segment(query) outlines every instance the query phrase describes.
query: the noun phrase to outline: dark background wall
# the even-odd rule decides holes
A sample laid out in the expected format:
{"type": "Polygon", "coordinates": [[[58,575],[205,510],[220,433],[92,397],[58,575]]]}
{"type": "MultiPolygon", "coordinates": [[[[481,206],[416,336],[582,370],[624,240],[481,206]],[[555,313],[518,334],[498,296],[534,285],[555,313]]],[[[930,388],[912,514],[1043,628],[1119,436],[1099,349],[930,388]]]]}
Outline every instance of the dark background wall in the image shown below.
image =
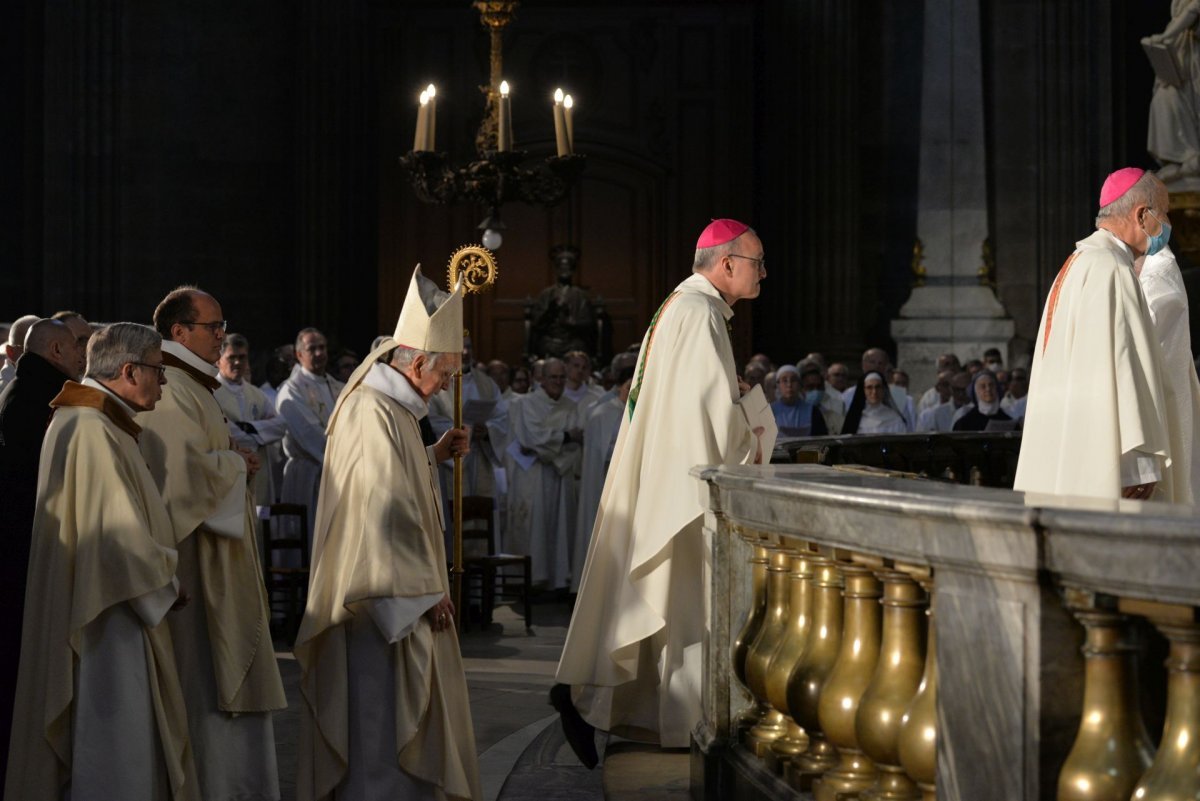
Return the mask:
{"type": "MultiPolygon", "coordinates": [[[[396,158],[411,146],[416,92],[431,79],[440,85],[438,145],[461,158],[469,156],[482,105],[477,86],[486,81],[487,36],[469,2],[193,0],[154,5],[117,0],[18,0],[0,9],[0,319],[72,307],[97,320],[148,319],[158,297],[180,282],[196,282],[216,294],[232,324],[261,348],[289,340],[300,326],[314,324],[361,352],[376,333],[392,329],[412,265],[440,278],[453,247],[476,239],[484,209],[418,204],[400,173],[396,158]]],[[[568,202],[553,210],[509,205],[498,289],[469,303],[468,318],[481,355],[514,359],[519,351],[523,301],[553,280],[548,248],[567,240],[583,249],[578,282],[605,297],[618,346],[637,338],[663,295],[688,272],[695,235],[712,216],[745,217],[757,227],[767,248],[769,277],[760,300],[737,308],[735,344],[743,358],[756,349],[790,361],[813,349],[846,358],[869,344],[888,344],[887,325],[907,296],[916,216],[923,4],[917,0],[845,0],[613,3],[525,0],[505,44],[506,77],[514,84],[515,141],[535,157],[552,152],[549,92],[560,83],[577,95],[576,148],[588,156],[588,169],[568,202]]],[[[1166,26],[1168,0],[984,0],[982,14],[992,230],[999,292],[1024,339],[1033,337],[1048,282],[1076,240],[1088,231],[1104,173],[1127,162],[1151,167],[1144,146],[1152,76],[1136,40],[1166,26]]]]}

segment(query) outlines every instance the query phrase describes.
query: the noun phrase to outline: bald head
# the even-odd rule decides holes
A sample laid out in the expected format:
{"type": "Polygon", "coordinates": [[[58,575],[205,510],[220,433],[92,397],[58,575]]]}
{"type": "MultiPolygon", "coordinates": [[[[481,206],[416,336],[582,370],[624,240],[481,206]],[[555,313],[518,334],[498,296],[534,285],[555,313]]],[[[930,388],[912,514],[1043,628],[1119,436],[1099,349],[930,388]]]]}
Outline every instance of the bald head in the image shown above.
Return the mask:
{"type": "Polygon", "coordinates": [[[81,358],[76,335],[66,323],[60,320],[44,319],[36,322],[30,327],[25,337],[24,348],[27,353],[32,353],[48,361],[66,375],[77,381],[82,379],[87,357],[81,358]]]}
{"type": "Polygon", "coordinates": [[[41,319],[36,315],[24,315],[11,324],[9,331],[8,340],[5,346],[5,352],[9,362],[16,362],[24,352],[24,341],[30,328],[41,319]]]}
{"type": "Polygon", "coordinates": [[[890,359],[886,352],[880,348],[869,348],[863,354],[861,364],[862,370],[864,374],[871,372],[878,372],[882,375],[886,375],[887,371],[890,366],[890,359]]]}

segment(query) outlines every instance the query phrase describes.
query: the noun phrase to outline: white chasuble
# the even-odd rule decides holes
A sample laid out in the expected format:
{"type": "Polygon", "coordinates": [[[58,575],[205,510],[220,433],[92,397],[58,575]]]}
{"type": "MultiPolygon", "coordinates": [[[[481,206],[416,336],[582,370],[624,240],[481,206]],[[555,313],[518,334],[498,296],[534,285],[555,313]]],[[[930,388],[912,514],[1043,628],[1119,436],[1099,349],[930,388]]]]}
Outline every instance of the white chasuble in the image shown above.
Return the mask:
{"type": "Polygon", "coordinates": [[[581,427],[575,403],[563,395],[554,401],[541,387],[509,403],[510,447],[505,456],[505,470],[509,486],[508,515],[503,538],[505,553],[530,554],[532,563],[532,582],[552,589],[565,588],[569,585],[572,546],[577,512],[577,491],[576,480],[581,452],[579,444],[565,442],[565,431],[581,427]],[[513,452],[522,448],[533,453],[527,455],[513,452]]]}
{"type": "Polygon", "coordinates": [[[759,387],[740,399],[727,323],[733,312],[703,275],[694,274],[680,284],[657,313],[643,341],[629,403],[624,413],[593,531],[578,597],[557,674],[558,681],[574,686],[575,703],[585,718],[599,729],[657,742],[665,747],[687,747],[691,730],[700,717],[701,645],[707,625],[707,549],[703,533],[701,493],[689,471],[696,465],[735,465],[770,459],[776,432],[773,415],[759,387]]]}
{"type": "Polygon", "coordinates": [[[143,429],[139,444],[168,508],[179,553],[179,577],[194,597],[192,603],[169,618],[188,709],[189,726],[205,801],[280,798],[271,712],[287,706],[270,635],[266,597],[258,554],[253,500],[247,490],[244,460],[232,447],[225,419],[213,394],[216,370],[173,342],[162,343],[168,383],[155,409],[136,416],[143,429]]]}
{"type": "Polygon", "coordinates": [[[1118,499],[1122,488],[1161,478],[1153,498],[1168,500],[1175,498],[1171,480],[1166,399],[1163,389],[1160,349],[1127,247],[1104,229],[1077,243],[1077,248],[1052,285],[1036,339],[1022,440],[1014,490],[1118,499]]]}
{"type": "Polygon", "coordinates": [[[200,795],[187,728],[187,715],[168,625],[163,621],[178,592],[175,577],[177,558],[171,521],[135,440],[138,430],[127,408],[105,390],[68,382],[53,404],[56,408],[41,451],[21,655],[5,790],[7,801],[62,798],[79,801],[121,798],[200,801],[200,795]]]}
{"type": "Polygon", "coordinates": [[[617,396],[613,395],[591,406],[584,430],[584,439],[577,520],[571,552],[571,591],[577,593],[579,586],[613,448],[626,404],[617,396]]]}
{"type": "Polygon", "coordinates": [[[1163,382],[1167,406],[1170,442],[1172,484],[1175,503],[1196,503],[1200,498],[1200,430],[1195,423],[1200,417],[1200,387],[1193,359],[1190,336],[1188,299],[1182,276],[1173,253],[1169,249],[1145,258],[1139,277],[1163,358],[1163,382]]]}
{"type": "Polygon", "coordinates": [[[330,429],[322,480],[309,599],[294,651],[302,671],[303,707],[297,787],[300,801],[341,798],[422,798],[481,799],[474,737],[464,673],[455,628],[435,633],[422,615],[449,590],[436,469],[421,439],[417,415],[425,413],[422,402],[401,374],[379,363],[360,385],[349,390],[330,429]]]}

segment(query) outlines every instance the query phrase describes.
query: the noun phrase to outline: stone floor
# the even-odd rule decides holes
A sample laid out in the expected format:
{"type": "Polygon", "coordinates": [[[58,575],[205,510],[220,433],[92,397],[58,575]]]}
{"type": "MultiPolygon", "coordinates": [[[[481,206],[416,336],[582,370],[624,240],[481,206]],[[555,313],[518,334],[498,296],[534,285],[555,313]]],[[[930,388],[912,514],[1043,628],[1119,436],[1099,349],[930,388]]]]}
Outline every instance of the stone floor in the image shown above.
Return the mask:
{"type": "MultiPolygon", "coordinates": [[[[497,609],[492,627],[482,630],[476,626],[463,634],[461,642],[470,698],[485,801],[598,801],[604,797],[624,801],[682,801],[687,798],[687,758],[684,752],[665,753],[627,743],[597,744],[606,756],[601,769],[590,771],[580,765],[564,741],[556,715],[547,700],[570,617],[570,604],[561,601],[536,604],[533,612],[534,628],[527,632],[522,617],[506,605],[497,609]]],[[[276,736],[283,801],[295,800],[296,753],[299,723],[299,668],[290,652],[278,651],[277,655],[289,702],[288,710],[276,716],[276,736]]]]}

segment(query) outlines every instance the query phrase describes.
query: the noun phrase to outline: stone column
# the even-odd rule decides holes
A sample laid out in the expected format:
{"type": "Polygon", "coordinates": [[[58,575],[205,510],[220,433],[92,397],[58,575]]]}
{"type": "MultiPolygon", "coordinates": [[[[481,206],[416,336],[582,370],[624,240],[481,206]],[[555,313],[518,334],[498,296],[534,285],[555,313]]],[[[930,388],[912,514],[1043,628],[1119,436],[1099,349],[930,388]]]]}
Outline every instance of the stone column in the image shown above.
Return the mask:
{"type": "Polygon", "coordinates": [[[936,355],[954,350],[963,360],[980,355],[987,347],[998,347],[1006,356],[1015,325],[995,295],[988,221],[984,110],[979,1],[925,0],[925,16],[917,237],[914,252],[914,290],[891,327],[898,346],[898,363],[909,371],[913,387],[922,388],[933,384],[936,355]]]}

